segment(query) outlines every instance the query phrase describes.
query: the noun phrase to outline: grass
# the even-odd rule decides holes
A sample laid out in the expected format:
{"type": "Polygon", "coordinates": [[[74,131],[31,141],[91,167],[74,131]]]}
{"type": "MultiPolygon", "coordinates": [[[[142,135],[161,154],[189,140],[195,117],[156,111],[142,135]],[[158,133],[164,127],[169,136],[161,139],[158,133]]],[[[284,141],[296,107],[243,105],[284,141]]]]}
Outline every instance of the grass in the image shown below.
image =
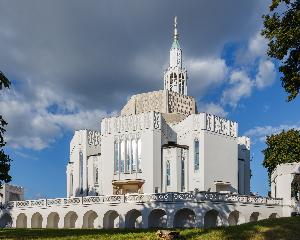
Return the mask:
{"type": "MultiPolygon", "coordinates": [[[[228,227],[220,227],[213,229],[185,229],[179,230],[182,237],[182,239],[206,239],[210,240],[229,239],[238,239],[236,240],[244,239],[259,240],[263,239],[270,240],[284,239],[293,240],[300,239],[300,217],[294,217],[290,218],[270,219],[260,221],[253,223],[241,224],[243,225],[228,227]]],[[[112,230],[92,229],[0,229],[0,239],[43,239],[41,240],[52,239],[62,240],[71,239],[85,239],[89,240],[94,239],[107,239],[116,240],[123,239],[129,240],[133,239],[137,240],[142,239],[147,240],[156,239],[155,234],[156,230],[120,230],[116,229],[112,230]]]]}

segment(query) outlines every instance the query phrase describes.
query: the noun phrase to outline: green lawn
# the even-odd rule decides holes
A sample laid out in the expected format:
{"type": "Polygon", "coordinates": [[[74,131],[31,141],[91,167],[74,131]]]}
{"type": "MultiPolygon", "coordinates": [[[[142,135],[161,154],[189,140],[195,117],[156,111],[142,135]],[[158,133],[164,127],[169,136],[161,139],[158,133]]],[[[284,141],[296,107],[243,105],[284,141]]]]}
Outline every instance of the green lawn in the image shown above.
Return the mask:
{"type": "MultiPolygon", "coordinates": [[[[179,230],[183,239],[207,239],[211,240],[218,239],[256,239],[254,240],[263,239],[274,240],[281,239],[296,240],[300,239],[300,217],[294,217],[292,218],[270,219],[253,223],[249,223],[237,226],[227,227],[221,227],[207,230],[199,229],[191,229],[179,230]]],[[[140,239],[156,239],[155,234],[156,230],[116,230],[86,229],[0,229],[0,239],[80,239],[124,239],[128,240],[133,239],[137,240],[140,239]]]]}

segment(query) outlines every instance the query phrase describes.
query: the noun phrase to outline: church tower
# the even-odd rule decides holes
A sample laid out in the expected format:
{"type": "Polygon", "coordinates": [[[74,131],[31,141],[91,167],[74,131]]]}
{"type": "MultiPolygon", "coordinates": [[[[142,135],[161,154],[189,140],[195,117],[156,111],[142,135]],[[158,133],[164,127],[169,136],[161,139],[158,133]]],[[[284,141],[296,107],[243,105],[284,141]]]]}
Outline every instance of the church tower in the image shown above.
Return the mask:
{"type": "Polygon", "coordinates": [[[182,51],[180,47],[178,39],[179,39],[179,36],[177,28],[177,17],[175,17],[174,20],[174,37],[171,49],[170,50],[170,61],[168,69],[165,71],[164,76],[164,89],[184,95],[187,95],[187,72],[185,68],[182,68],[182,51]]]}

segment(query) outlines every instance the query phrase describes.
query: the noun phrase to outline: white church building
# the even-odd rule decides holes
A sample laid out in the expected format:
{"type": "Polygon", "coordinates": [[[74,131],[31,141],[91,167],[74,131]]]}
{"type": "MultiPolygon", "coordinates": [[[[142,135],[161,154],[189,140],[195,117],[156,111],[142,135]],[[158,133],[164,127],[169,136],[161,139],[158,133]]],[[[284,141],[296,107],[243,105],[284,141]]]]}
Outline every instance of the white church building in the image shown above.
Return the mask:
{"type": "Polygon", "coordinates": [[[265,218],[287,216],[297,210],[298,203],[294,203],[286,192],[282,191],[296,173],[296,164],[291,172],[289,168],[286,173],[290,178],[274,180],[272,184],[272,198],[250,195],[250,138],[238,135],[238,123],[218,116],[203,112],[198,112],[195,99],[188,95],[188,73],[183,63],[176,18],[175,17],[173,42],[170,51],[169,67],[164,72],[164,88],[161,90],[133,95],[128,101],[117,116],[102,119],[98,130],[77,130],[70,143],[70,157],[66,168],[67,188],[67,198],[14,201],[8,202],[2,214],[10,214],[12,227],[75,228],[101,228],[196,227],[211,227],[219,225],[233,225],[265,218]],[[273,192],[277,189],[276,196],[273,192]]]}
{"type": "Polygon", "coordinates": [[[238,124],[233,121],[206,113],[198,112],[195,99],[188,95],[188,76],[182,62],[182,50],[179,45],[177,29],[177,24],[175,21],[174,37],[170,53],[170,61],[168,69],[164,72],[164,89],[157,91],[133,95],[123,108],[119,116],[101,119],[101,131],[82,130],[76,131],[70,145],[70,160],[67,166],[67,197],[98,195],[136,193],[149,193],[184,192],[193,190],[246,194],[250,194],[250,139],[244,136],[238,136],[238,124]]]}

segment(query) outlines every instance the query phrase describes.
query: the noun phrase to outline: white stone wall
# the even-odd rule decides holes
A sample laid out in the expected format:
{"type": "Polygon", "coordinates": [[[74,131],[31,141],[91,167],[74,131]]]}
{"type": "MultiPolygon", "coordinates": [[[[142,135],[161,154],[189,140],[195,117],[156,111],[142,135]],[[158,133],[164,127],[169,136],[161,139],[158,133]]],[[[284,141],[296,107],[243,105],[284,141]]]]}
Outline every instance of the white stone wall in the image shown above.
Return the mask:
{"type": "MultiPolygon", "coordinates": [[[[121,111],[121,116],[126,116],[138,114],[153,111],[161,113],[170,114],[178,114],[182,116],[179,120],[181,120],[191,114],[195,114],[197,110],[196,105],[195,99],[192,97],[180,94],[172,91],[166,90],[159,90],[161,91],[156,91],[134,95],[130,99],[121,111]]],[[[169,116],[166,120],[168,121],[169,116]]]]}
{"type": "Polygon", "coordinates": [[[181,114],[185,116],[188,116],[196,113],[196,106],[195,99],[192,97],[180,94],[175,92],[169,91],[167,91],[168,95],[168,101],[167,99],[168,107],[168,113],[177,113],[181,114]]]}
{"type": "MultiPolygon", "coordinates": [[[[237,123],[212,115],[204,113],[190,115],[185,119],[176,124],[168,124],[163,118],[162,114],[153,111],[134,115],[106,118],[101,121],[101,134],[85,130],[76,131],[70,145],[71,151],[70,160],[67,169],[68,196],[106,195],[114,193],[111,181],[132,180],[137,179],[143,181],[142,192],[146,193],[153,192],[182,191],[179,183],[167,189],[163,179],[165,174],[162,150],[162,146],[171,143],[187,146],[187,158],[185,168],[185,191],[192,191],[196,189],[203,191],[216,191],[216,181],[227,184],[227,191],[237,192],[240,185],[240,193],[248,194],[250,186],[250,152],[249,138],[237,138],[237,123]],[[130,140],[141,138],[141,172],[114,173],[114,167],[115,156],[114,144],[123,140],[130,140]],[[83,176],[83,192],[80,191],[80,181],[79,154],[80,150],[83,154],[84,159],[83,176]],[[195,140],[199,141],[199,171],[195,169],[195,140]],[[238,162],[238,157],[243,158],[248,165],[239,169],[238,162]],[[98,184],[95,184],[94,169],[96,164],[98,168],[98,184]],[[70,176],[73,172],[73,193],[70,195],[70,176]],[[244,146],[248,152],[243,152],[239,146],[244,146]],[[97,139],[95,146],[92,139],[97,139]],[[238,171],[240,171],[240,179],[238,179],[238,171]]],[[[180,164],[176,163],[176,169],[170,176],[178,182],[181,178],[180,164]]],[[[178,159],[178,152],[173,157],[178,159]]]]}
{"type": "Polygon", "coordinates": [[[103,120],[101,124],[102,134],[102,150],[100,158],[100,162],[102,163],[103,175],[103,179],[101,180],[103,183],[103,194],[113,194],[112,181],[115,180],[129,180],[140,179],[146,181],[143,185],[143,192],[154,192],[156,188],[160,192],[162,187],[161,184],[161,147],[162,143],[161,134],[161,129],[162,121],[160,113],[150,112],[131,116],[122,116],[103,120]],[[133,139],[136,138],[141,138],[141,172],[129,173],[120,173],[114,174],[114,142],[119,139],[133,139]]]}
{"type": "Polygon", "coordinates": [[[220,181],[229,183],[231,186],[228,190],[232,192],[237,192],[238,186],[238,153],[237,130],[237,123],[208,114],[204,113],[191,115],[181,122],[172,126],[177,135],[177,143],[180,144],[189,146],[188,177],[188,190],[191,191],[198,189],[202,191],[216,191],[215,181],[220,181]],[[198,171],[194,169],[194,157],[195,153],[194,148],[194,144],[195,140],[199,141],[199,162],[200,166],[198,171]]]}
{"type": "Polygon", "coordinates": [[[216,191],[215,181],[221,181],[230,183],[231,188],[227,189],[231,192],[238,192],[238,179],[237,142],[236,138],[232,138],[227,136],[219,135],[218,134],[205,131],[203,136],[204,148],[202,149],[204,152],[204,188],[207,190],[216,191]]]}
{"type": "Polygon", "coordinates": [[[163,163],[162,161],[163,170],[162,168],[163,182],[163,192],[183,192],[187,191],[188,187],[188,149],[185,148],[185,146],[181,146],[177,145],[178,146],[165,146],[162,151],[163,163]]]}
{"type": "Polygon", "coordinates": [[[138,114],[146,112],[153,111],[164,113],[167,113],[167,92],[163,90],[158,90],[160,91],[155,91],[146,93],[136,94],[138,95],[133,95],[121,111],[121,115],[129,115],[138,114]]]}
{"type": "Polygon", "coordinates": [[[29,228],[33,227],[44,228],[141,228],[158,227],[162,228],[185,227],[209,227],[235,225],[251,221],[256,221],[261,219],[284,216],[282,210],[282,201],[279,199],[274,199],[250,196],[245,196],[222,194],[203,192],[189,193],[142,194],[135,194],[112,196],[89,197],[65,199],[43,199],[30,201],[16,202],[11,202],[3,214],[8,213],[10,214],[13,227],[21,228],[25,227],[29,228]]]}
{"type": "Polygon", "coordinates": [[[292,196],[291,191],[292,181],[296,181],[299,187],[300,183],[300,162],[295,162],[291,163],[282,164],[278,165],[271,175],[271,196],[274,197],[276,196],[282,199],[284,205],[283,210],[283,215],[290,216],[292,212],[300,213],[300,203],[299,199],[300,193],[300,189],[298,189],[298,199],[292,196]]]}
{"type": "Polygon", "coordinates": [[[67,183],[67,197],[74,196],[85,196],[88,194],[90,187],[94,185],[92,181],[91,174],[89,174],[89,156],[94,155],[100,154],[101,150],[101,137],[99,131],[85,130],[76,131],[70,143],[70,158],[67,167],[66,171],[67,183]],[[73,184],[71,188],[71,173],[73,176],[73,184]],[[81,163],[80,157],[82,153],[82,167],[80,161],[81,163]]]}

